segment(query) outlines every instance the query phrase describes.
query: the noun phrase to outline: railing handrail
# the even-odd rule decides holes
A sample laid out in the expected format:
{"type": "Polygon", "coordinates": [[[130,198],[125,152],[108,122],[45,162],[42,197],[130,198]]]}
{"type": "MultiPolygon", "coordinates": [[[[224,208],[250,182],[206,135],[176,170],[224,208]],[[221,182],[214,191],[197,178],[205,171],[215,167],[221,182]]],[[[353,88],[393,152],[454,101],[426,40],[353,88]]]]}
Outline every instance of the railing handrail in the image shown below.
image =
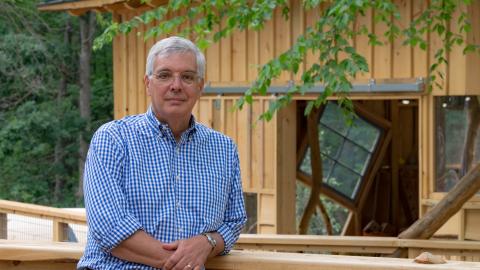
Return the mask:
{"type": "Polygon", "coordinates": [[[242,234],[236,245],[236,248],[243,249],[249,249],[254,248],[268,250],[287,250],[291,251],[314,250],[320,251],[324,250],[344,252],[348,252],[347,247],[355,249],[360,253],[390,253],[391,249],[402,248],[429,249],[456,250],[468,250],[480,253],[480,241],[427,239],[429,240],[405,239],[401,239],[394,237],[378,237],[356,236],[335,236],[313,235],[301,235],[249,234],[242,234]]]}
{"type": "Polygon", "coordinates": [[[61,222],[67,223],[82,224],[86,224],[86,217],[85,213],[78,212],[59,208],[51,207],[19,202],[4,200],[0,200],[0,213],[16,214],[44,219],[55,220],[61,222]]]}
{"type": "MultiPolygon", "coordinates": [[[[258,251],[243,251],[233,250],[230,255],[212,258],[207,264],[207,269],[334,269],[338,270],[349,269],[376,269],[378,270],[389,269],[477,269],[480,267],[480,263],[456,261],[449,261],[445,264],[439,264],[434,267],[430,265],[414,264],[411,259],[406,259],[374,257],[347,256],[312,254],[286,253],[258,251]]],[[[71,260],[72,267],[83,253],[84,245],[68,243],[53,243],[25,242],[6,240],[0,240],[0,265],[6,261],[16,261],[18,264],[24,262],[42,262],[45,266],[45,262],[52,261],[52,265],[59,260],[71,260]]]]}

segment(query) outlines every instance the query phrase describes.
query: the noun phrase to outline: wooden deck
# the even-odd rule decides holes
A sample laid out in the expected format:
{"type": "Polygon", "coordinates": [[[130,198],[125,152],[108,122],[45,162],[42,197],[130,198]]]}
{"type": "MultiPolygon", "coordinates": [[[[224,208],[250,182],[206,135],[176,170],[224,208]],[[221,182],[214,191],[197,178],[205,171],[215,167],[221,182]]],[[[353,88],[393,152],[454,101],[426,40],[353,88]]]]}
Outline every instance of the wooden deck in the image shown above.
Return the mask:
{"type": "MultiPolygon", "coordinates": [[[[222,270],[232,269],[241,270],[289,269],[293,270],[297,269],[308,270],[312,269],[333,270],[360,269],[364,270],[411,269],[480,269],[480,263],[474,262],[449,261],[445,264],[431,265],[415,264],[412,259],[354,256],[330,255],[272,252],[264,251],[245,251],[233,250],[230,255],[215,258],[208,262],[207,269],[222,270]]],[[[25,242],[5,240],[0,240],[0,269],[4,270],[35,269],[41,270],[74,269],[83,252],[84,246],[80,244],[45,242],[25,242]]]]}

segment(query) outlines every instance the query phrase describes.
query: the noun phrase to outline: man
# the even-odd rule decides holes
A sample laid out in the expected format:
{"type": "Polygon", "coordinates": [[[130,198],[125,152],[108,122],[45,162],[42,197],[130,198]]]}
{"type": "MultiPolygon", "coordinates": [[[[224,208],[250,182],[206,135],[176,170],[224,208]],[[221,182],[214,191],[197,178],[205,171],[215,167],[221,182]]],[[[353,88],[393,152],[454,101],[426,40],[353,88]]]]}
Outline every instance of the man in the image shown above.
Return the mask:
{"type": "Polygon", "coordinates": [[[237,239],[246,219],[241,184],[238,154],[234,142],[225,136],[196,122],[191,113],[204,88],[205,57],[191,41],[178,37],[170,37],[157,42],[149,52],[144,80],[148,94],[151,98],[151,106],[145,114],[131,116],[105,124],[97,131],[92,139],[86,163],[84,184],[85,200],[89,230],[85,252],[78,265],[78,269],[178,269],[197,270],[203,268],[207,258],[228,253],[237,239]]]}

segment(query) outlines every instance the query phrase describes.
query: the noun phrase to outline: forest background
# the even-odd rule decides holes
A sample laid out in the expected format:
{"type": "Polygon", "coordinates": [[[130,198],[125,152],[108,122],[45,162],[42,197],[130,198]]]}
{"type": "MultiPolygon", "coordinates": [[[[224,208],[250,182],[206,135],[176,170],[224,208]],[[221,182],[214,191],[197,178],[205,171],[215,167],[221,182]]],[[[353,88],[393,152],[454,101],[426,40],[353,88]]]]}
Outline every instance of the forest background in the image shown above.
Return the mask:
{"type": "Polygon", "coordinates": [[[64,12],[40,12],[37,8],[38,0],[7,0],[0,3],[0,198],[10,200],[62,207],[72,207],[83,206],[83,195],[79,186],[81,159],[84,154],[79,151],[81,143],[87,142],[86,147],[94,131],[102,124],[113,118],[112,75],[112,50],[110,45],[93,52],[89,43],[84,41],[90,41],[103,31],[105,23],[109,19],[107,14],[96,14],[79,17],[72,16],[64,12]],[[90,74],[89,83],[82,83],[81,68],[82,46],[92,52],[89,61],[90,74]],[[82,86],[91,92],[88,98],[81,101],[81,94],[82,86]],[[92,35],[82,37],[82,27],[87,27],[92,35]]]}

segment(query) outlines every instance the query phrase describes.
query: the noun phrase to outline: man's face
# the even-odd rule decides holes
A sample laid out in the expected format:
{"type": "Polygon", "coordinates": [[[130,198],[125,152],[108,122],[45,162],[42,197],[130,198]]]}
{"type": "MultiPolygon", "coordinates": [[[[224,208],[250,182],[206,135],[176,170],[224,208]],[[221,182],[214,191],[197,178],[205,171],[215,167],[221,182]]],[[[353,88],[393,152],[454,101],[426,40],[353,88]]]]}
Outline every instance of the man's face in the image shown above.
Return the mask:
{"type": "Polygon", "coordinates": [[[168,56],[157,56],[154,62],[153,69],[153,76],[149,77],[145,75],[144,79],[148,94],[151,98],[153,109],[158,119],[163,122],[167,122],[177,120],[189,119],[193,108],[196,102],[199,98],[203,90],[204,83],[203,79],[198,79],[197,72],[196,58],[193,53],[188,52],[186,53],[174,53],[168,56]]]}

